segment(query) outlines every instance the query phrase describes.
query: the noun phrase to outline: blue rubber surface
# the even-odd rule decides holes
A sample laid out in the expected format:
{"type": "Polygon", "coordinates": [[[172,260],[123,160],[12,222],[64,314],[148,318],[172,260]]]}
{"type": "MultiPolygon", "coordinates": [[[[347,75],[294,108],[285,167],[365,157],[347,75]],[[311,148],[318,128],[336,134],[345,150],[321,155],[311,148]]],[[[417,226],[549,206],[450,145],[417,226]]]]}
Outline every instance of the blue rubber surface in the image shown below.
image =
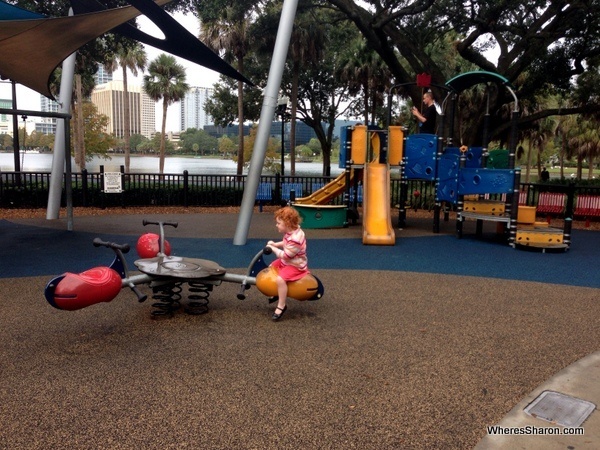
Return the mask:
{"type": "MultiPolygon", "coordinates": [[[[396,239],[396,246],[364,246],[360,239],[313,239],[308,242],[309,266],[314,271],[321,269],[354,270],[381,270],[460,275],[552,283],[585,287],[600,288],[598,262],[600,258],[600,232],[573,230],[571,249],[565,253],[541,253],[516,250],[504,244],[474,237],[457,238],[449,235],[441,236],[437,235],[396,239]]],[[[94,248],[91,242],[98,234],[19,225],[0,219],[0,278],[38,276],[46,275],[50,277],[67,272],[80,272],[96,266],[109,265],[114,254],[106,248],[94,248]]],[[[174,255],[213,260],[225,268],[245,268],[266,242],[261,239],[249,239],[245,246],[234,246],[231,239],[169,238],[174,255]]],[[[101,239],[121,243],[129,243],[133,249],[126,256],[130,270],[136,269],[133,263],[138,258],[135,251],[136,237],[121,235],[101,235],[101,239]]]]}

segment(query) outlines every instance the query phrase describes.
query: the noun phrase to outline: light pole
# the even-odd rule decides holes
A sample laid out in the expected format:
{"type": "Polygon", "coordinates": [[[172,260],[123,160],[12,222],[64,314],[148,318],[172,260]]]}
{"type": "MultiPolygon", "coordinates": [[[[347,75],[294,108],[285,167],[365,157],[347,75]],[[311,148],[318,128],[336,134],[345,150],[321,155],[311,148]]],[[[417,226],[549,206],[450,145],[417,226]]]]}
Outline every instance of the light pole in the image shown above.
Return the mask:
{"type": "Polygon", "coordinates": [[[285,125],[285,119],[287,112],[287,110],[289,99],[287,96],[283,96],[278,99],[277,113],[280,117],[281,123],[281,177],[285,176],[284,175],[284,153],[285,147],[284,143],[285,125]]]}

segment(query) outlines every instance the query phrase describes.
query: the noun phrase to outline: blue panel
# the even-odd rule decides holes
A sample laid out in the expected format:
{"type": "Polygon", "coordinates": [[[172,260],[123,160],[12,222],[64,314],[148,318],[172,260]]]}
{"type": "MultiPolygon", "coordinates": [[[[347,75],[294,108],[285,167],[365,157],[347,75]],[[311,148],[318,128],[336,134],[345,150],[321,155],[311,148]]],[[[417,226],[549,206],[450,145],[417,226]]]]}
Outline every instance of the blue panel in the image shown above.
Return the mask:
{"type": "Polygon", "coordinates": [[[459,158],[458,154],[443,154],[439,162],[438,171],[439,180],[436,195],[438,201],[447,201],[452,203],[456,203],[458,196],[458,178],[459,158]]]}
{"type": "MultiPolygon", "coordinates": [[[[466,160],[465,167],[470,168],[478,168],[482,167],[482,157],[483,151],[482,147],[472,147],[467,150],[466,155],[466,160]]],[[[460,155],[461,153],[459,147],[446,147],[444,150],[444,154],[451,154],[460,155]]]]}
{"type": "Polygon", "coordinates": [[[437,136],[430,134],[416,134],[407,136],[405,148],[405,158],[406,162],[405,171],[405,177],[408,179],[434,180],[436,176],[435,171],[435,165],[437,149],[437,136]]]}
{"type": "Polygon", "coordinates": [[[514,188],[514,170],[502,169],[475,169],[463,168],[459,174],[459,183],[458,187],[460,195],[495,193],[512,193],[514,188]]]}

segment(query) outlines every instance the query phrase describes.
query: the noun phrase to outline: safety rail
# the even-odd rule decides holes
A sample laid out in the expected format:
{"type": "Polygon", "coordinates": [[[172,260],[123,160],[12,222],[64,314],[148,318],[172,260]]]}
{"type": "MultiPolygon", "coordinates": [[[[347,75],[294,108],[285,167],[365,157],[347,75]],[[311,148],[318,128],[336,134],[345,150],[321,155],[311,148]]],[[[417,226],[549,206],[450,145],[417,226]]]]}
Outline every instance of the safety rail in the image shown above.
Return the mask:
{"type": "MultiPolygon", "coordinates": [[[[202,206],[215,207],[240,205],[246,183],[246,175],[220,175],[190,174],[186,171],[180,174],[150,174],[126,173],[122,174],[123,194],[111,194],[102,192],[102,173],[82,171],[72,174],[73,207],[101,207],[160,206],[202,206]]],[[[50,172],[2,172],[0,174],[0,208],[46,208],[50,181],[50,172]]],[[[267,198],[269,188],[265,188],[264,194],[257,193],[257,202],[278,204],[281,200],[281,185],[293,183],[302,185],[302,196],[306,196],[333,180],[335,177],[317,176],[283,176],[276,175],[262,175],[259,184],[271,187],[271,199],[267,198]]],[[[543,207],[547,194],[559,194],[557,203],[564,206],[566,202],[559,199],[568,191],[568,185],[554,185],[530,183],[521,183],[518,203],[530,206],[538,206],[541,195],[543,207]]],[[[432,209],[435,199],[435,182],[424,180],[407,180],[407,188],[411,195],[411,208],[420,209],[432,209]]],[[[574,195],[583,199],[600,197],[600,186],[574,186],[574,195]]],[[[390,207],[398,209],[400,201],[400,188],[402,181],[398,178],[392,178],[390,207]]],[[[342,205],[345,197],[341,195],[331,201],[331,204],[342,205]]],[[[500,194],[491,194],[490,199],[502,200],[500,194]]],[[[65,205],[65,184],[63,179],[62,201],[65,205]]],[[[590,208],[592,213],[597,210],[594,202],[590,208]]],[[[578,215],[585,203],[580,201],[578,215]]],[[[563,207],[557,215],[567,213],[563,207]]],[[[588,213],[589,217],[599,217],[592,214],[588,213]]],[[[296,197],[300,196],[297,190],[296,197]]]]}

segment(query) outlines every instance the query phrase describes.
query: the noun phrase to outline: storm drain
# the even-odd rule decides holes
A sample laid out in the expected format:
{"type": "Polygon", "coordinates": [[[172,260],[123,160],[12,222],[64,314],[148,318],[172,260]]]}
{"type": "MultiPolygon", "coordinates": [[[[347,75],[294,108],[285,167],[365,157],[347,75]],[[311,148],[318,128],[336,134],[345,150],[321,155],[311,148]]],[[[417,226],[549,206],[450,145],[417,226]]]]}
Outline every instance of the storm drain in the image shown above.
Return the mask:
{"type": "Polygon", "coordinates": [[[530,404],[524,410],[525,413],[531,416],[566,427],[579,427],[595,409],[596,405],[590,402],[566,395],[558,392],[548,391],[544,391],[530,404]]]}

